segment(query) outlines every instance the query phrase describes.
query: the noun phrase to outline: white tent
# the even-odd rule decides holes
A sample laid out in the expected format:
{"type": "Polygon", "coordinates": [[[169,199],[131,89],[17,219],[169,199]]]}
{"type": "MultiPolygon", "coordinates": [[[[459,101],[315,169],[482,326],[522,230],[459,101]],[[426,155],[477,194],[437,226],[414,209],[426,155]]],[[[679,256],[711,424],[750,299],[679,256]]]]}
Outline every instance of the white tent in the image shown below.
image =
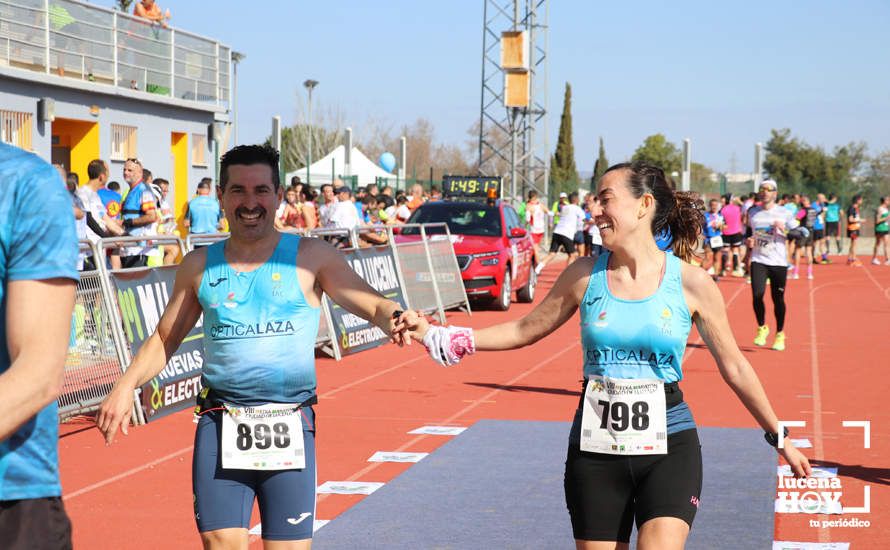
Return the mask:
{"type": "Polygon", "coordinates": [[[345,145],[339,145],[330,153],[310,166],[311,183],[307,177],[307,171],[305,167],[290,173],[286,174],[285,184],[289,185],[291,178],[297,175],[304,184],[308,182],[314,187],[326,183],[331,183],[332,176],[337,177],[350,175],[358,177],[358,185],[362,186],[377,182],[377,178],[386,178],[389,185],[396,186],[397,176],[387,172],[370,160],[358,148],[353,147],[351,151],[350,165],[348,171],[345,162],[345,145]]]}

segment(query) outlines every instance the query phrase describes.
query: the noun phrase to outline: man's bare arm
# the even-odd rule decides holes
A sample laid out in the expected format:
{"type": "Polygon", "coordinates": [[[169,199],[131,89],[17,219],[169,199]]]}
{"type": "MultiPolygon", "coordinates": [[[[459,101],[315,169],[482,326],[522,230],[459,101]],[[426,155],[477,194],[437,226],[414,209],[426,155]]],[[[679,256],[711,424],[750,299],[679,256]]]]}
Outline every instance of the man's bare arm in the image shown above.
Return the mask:
{"type": "MultiPolygon", "coordinates": [[[[318,258],[318,269],[316,278],[321,288],[332,300],[352,313],[370,321],[393,337],[394,322],[391,315],[402,307],[397,303],[384,297],[366,282],[348,265],[343,254],[324,241],[312,240],[310,253],[318,258]]],[[[401,343],[402,339],[396,338],[397,343],[401,343]]]]}
{"type": "Polygon", "coordinates": [[[73,279],[56,278],[44,280],[10,281],[7,288],[6,336],[10,359],[10,367],[0,377],[0,441],[5,440],[25,422],[50,403],[57,399],[63,385],[65,363],[70,335],[76,283],[73,279]]]}
{"type": "Polygon", "coordinates": [[[196,290],[204,269],[206,254],[206,249],[200,249],[186,255],[179,267],[171,298],[167,305],[155,331],[145,342],[122,377],[116,382],[112,390],[101,406],[97,419],[97,425],[104,436],[107,444],[112,443],[116,432],[119,428],[126,436],[133,403],[133,391],[139,386],[148,382],[161,371],[199,318],[202,311],[197,298],[196,290]]]}

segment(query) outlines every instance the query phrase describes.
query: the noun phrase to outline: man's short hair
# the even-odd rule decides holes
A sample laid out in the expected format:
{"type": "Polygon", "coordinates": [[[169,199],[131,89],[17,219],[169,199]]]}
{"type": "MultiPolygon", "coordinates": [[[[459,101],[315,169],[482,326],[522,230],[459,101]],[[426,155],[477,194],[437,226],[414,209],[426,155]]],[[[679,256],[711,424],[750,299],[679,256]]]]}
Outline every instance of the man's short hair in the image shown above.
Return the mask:
{"type": "Polygon", "coordinates": [[[197,185],[197,189],[210,189],[211,185],[210,186],[209,178],[203,178],[197,185]]]}
{"type": "Polygon", "coordinates": [[[329,183],[325,183],[320,186],[320,191],[323,195],[325,188],[331,188],[333,191],[333,185],[329,183]]]}
{"type": "Polygon", "coordinates": [[[230,150],[222,156],[220,166],[220,188],[223,192],[228,181],[228,167],[232,165],[254,165],[261,164],[269,166],[271,172],[274,188],[277,192],[280,186],[279,165],[279,153],[269,145],[241,145],[230,150]]]}
{"type": "Polygon", "coordinates": [[[372,195],[368,194],[363,197],[362,202],[364,204],[369,206],[372,205],[376,205],[378,201],[376,197],[372,195]]]}
{"type": "Polygon", "coordinates": [[[88,164],[87,171],[89,179],[93,180],[98,178],[102,175],[107,173],[107,168],[105,163],[100,159],[94,159],[88,164]]]}
{"type": "Polygon", "coordinates": [[[342,186],[338,188],[337,187],[336,192],[338,194],[343,193],[352,194],[352,190],[347,186],[342,186]]]}
{"type": "Polygon", "coordinates": [[[150,179],[153,179],[153,175],[151,171],[151,170],[148,169],[143,167],[143,181],[146,181],[150,179]]]}
{"type": "Polygon", "coordinates": [[[115,192],[119,192],[120,188],[120,186],[119,182],[115,181],[111,181],[106,184],[106,188],[110,190],[115,192]]]}
{"type": "Polygon", "coordinates": [[[163,178],[155,178],[152,183],[158,186],[164,185],[168,185],[169,187],[169,182],[167,179],[163,178]]]}
{"type": "Polygon", "coordinates": [[[290,182],[292,187],[293,186],[302,183],[300,177],[298,176],[293,176],[290,182]]]}

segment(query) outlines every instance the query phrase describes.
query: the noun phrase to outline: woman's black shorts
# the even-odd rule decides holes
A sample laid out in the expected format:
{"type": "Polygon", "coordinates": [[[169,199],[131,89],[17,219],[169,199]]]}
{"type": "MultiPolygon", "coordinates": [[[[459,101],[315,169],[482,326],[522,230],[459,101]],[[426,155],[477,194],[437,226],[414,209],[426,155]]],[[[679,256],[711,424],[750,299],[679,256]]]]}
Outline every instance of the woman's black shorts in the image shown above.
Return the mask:
{"type": "Polygon", "coordinates": [[[696,429],[687,429],[668,436],[668,454],[661,455],[620,456],[580,451],[578,444],[570,444],[567,455],[564,484],[566,501],[572,523],[574,538],[578,540],[629,542],[634,520],[638,528],[648,520],[659,517],[677,517],[691,526],[698,508],[702,485],[702,467],[701,448],[696,429]]]}

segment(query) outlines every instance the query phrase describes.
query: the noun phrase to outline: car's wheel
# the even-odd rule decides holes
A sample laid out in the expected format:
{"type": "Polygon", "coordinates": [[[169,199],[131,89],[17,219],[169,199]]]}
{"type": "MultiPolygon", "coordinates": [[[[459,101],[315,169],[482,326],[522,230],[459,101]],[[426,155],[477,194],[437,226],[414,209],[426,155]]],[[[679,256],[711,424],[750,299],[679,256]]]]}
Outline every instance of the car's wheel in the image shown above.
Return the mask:
{"type": "Polygon", "coordinates": [[[537,280],[537,275],[534,265],[530,265],[528,281],[526,285],[517,291],[517,301],[523,303],[531,303],[534,299],[537,280]]]}
{"type": "Polygon", "coordinates": [[[512,295],[512,282],[509,267],[505,273],[499,295],[494,302],[494,308],[499,311],[507,311],[511,305],[512,295]]]}

